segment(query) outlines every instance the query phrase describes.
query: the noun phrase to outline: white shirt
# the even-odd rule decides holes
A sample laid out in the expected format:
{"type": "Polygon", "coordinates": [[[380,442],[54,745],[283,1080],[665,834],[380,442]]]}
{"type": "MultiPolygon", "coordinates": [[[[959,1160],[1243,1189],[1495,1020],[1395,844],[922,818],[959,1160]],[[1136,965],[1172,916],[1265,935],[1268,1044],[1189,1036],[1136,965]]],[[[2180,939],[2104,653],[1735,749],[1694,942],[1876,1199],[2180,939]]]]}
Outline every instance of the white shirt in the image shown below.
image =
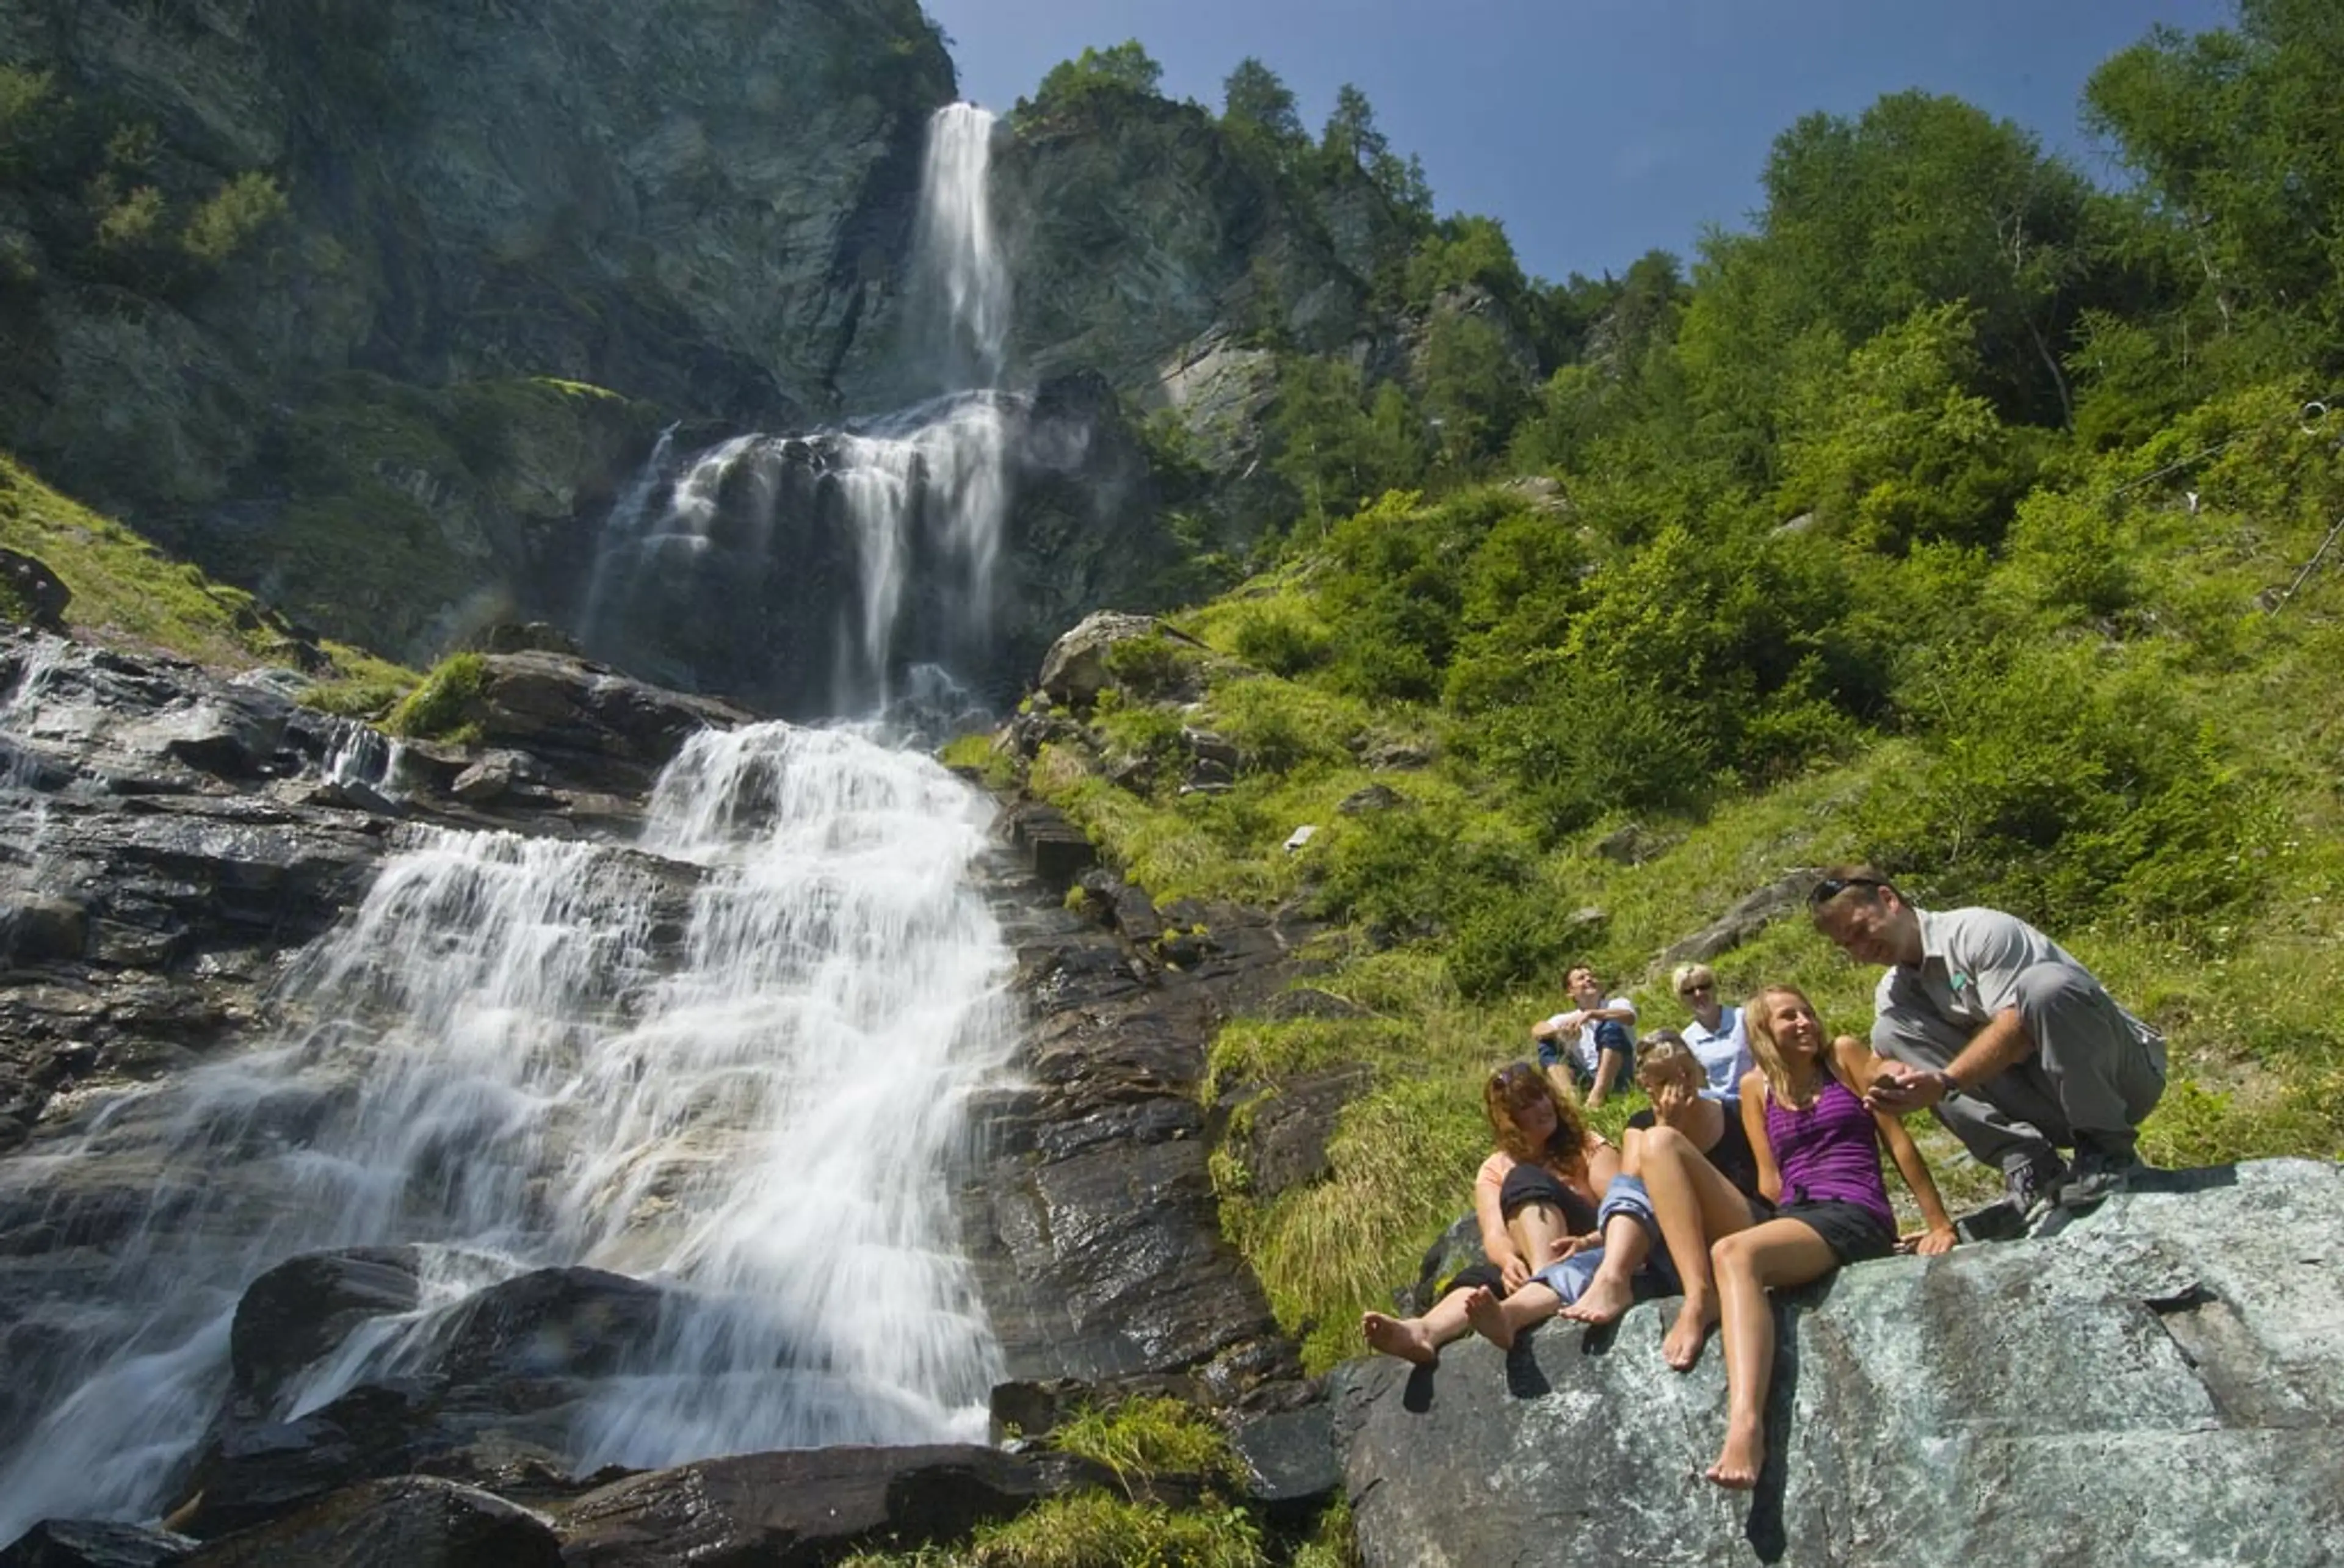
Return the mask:
{"type": "MultiPolygon", "coordinates": [[[[1591,1018],[1580,1026],[1568,1048],[1570,1053],[1591,1078],[1595,1075],[1599,1066],[1595,1032],[1601,1019],[1591,1018]]],[[[1600,1005],[1602,1010],[1624,1010],[1626,1017],[1619,1020],[1633,1038],[1637,1015],[1633,1003],[1625,996],[1615,996],[1600,1005]]],[[[1546,1020],[1549,1027],[1558,1027],[1569,1014],[1557,1014],[1546,1020]]]]}

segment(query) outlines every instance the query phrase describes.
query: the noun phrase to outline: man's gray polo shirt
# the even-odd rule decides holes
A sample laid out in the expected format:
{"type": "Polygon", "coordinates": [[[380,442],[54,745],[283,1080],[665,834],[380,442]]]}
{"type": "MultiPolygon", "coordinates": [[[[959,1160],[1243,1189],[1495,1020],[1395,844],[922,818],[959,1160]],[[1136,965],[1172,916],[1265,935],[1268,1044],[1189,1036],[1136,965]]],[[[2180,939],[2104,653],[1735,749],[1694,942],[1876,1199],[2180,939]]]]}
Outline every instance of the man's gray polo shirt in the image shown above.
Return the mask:
{"type": "MultiPolygon", "coordinates": [[[[1979,906],[1935,913],[1915,907],[1924,953],[1918,966],[1891,965],[1881,976],[1874,996],[1880,1022],[1892,1025],[1908,1017],[1918,1023],[1929,1015],[1973,1034],[2002,1012],[2019,1006],[2018,981],[2022,973],[2043,964],[2055,964],[2074,971],[2107,995],[2085,966],[2030,924],[2003,912],[1979,906]]],[[[2109,999],[2137,1038],[2146,1041],[2159,1037],[2109,999]]]]}

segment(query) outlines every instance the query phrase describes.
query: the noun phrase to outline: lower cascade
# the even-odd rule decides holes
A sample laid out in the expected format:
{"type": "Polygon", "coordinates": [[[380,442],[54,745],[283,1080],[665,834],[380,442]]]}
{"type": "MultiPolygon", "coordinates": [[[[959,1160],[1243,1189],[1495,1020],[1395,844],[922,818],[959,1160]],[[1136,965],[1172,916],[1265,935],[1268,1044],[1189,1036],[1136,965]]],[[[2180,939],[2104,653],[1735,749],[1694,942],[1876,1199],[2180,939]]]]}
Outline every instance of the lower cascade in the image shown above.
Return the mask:
{"type": "Polygon", "coordinates": [[[1001,1358],[959,1249],[948,1188],[971,1091],[1005,1064],[1013,1044],[1007,946],[965,871],[985,842],[979,799],[931,760],[842,730],[771,724],[696,736],[662,776],[637,849],[416,827],[381,868],[361,907],[304,956],[278,992],[284,1025],[268,1043],[179,1077],[86,1104],[71,1126],[0,1166],[0,1205],[44,1211],[56,1235],[109,1237],[60,1261],[75,1277],[42,1308],[68,1354],[14,1370],[31,1415],[0,1460],[0,1542],[46,1516],[146,1516],[171,1505],[228,1387],[230,1329],[245,1287],[285,1259],[319,1249],[389,1244],[414,1248],[420,1298],[414,1309],[369,1318],[284,1387],[272,1415],[294,1419],[351,1390],[425,1369],[480,1290],[535,1270],[583,1264],[656,1284],[656,1330],[565,1412],[566,1463],[579,1472],[767,1449],[978,1437],[1001,1358]]]}

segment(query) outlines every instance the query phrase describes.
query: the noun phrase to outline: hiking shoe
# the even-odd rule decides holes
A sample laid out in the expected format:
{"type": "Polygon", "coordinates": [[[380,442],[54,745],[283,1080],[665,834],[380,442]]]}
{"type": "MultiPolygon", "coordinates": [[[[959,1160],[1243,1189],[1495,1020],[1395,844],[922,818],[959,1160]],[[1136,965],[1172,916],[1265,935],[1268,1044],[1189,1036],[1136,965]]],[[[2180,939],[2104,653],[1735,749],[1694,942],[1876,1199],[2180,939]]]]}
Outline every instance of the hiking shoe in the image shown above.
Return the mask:
{"type": "Polygon", "coordinates": [[[2079,1138],[2076,1159],[2057,1197],[2061,1206],[2071,1209],[2089,1206],[2127,1189],[2135,1175],[2147,1168],[2129,1142],[2116,1146],[2079,1138]]]}
{"type": "Polygon", "coordinates": [[[2014,1240],[2027,1236],[2036,1221],[2052,1208],[2056,1189],[2065,1172],[2055,1158],[2042,1163],[2027,1162],[2014,1167],[2005,1172],[2006,1197],[1962,1218],[1956,1224],[1956,1232],[1966,1241],[2014,1240]]]}
{"type": "Polygon", "coordinates": [[[2015,1165],[2005,1171],[2006,1200],[2018,1215],[2022,1229],[2060,1200],[2063,1181],[2069,1174],[2054,1155],[2045,1159],[2015,1165]]]}

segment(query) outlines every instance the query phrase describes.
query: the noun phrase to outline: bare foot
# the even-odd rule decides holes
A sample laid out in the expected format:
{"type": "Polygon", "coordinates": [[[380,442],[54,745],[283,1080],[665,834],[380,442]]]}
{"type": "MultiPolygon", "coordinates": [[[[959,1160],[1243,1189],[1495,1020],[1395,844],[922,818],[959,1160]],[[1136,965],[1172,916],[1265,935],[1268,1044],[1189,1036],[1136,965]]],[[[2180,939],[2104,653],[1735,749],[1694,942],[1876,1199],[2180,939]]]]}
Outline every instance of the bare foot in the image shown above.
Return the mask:
{"type": "Polygon", "coordinates": [[[1681,1372],[1689,1371],[1699,1361],[1708,1335],[1719,1321],[1715,1296],[1687,1296],[1662,1344],[1664,1359],[1672,1369],[1681,1372]]]}
{"type": "Polygon", "coordinates": [[[1705,1478],[1729,1490],[1753,1490],[1764,1459],[1764,1442],[1762,1430],[1754,1423],[1745,1429],[1737,1424],[1731,1425],[1718,1460],[1704,1472],[1705,1478]]]}
{"type": "Polygon", "coordinates": [[[1383,1314],[1369,1311],[1362,1316],[1362,1330],[1371,1349],[1422,1367],[1437,1363],[1438,1350],[1430,1340],[1419,1320],[1396,1320],[1383,1314]]]}
{"type": "Polygon", "coordinates": [[[1516,1337],[1515,1329],[1506,1317],[1502,1305],[1495,1295],[1485,1287],[1476,1287],[1465,1298],[1465,1308],[1469,1322],[1477,1332],[1503,1350],[1511,1350],[1516,1337]]]}
{"type": "Polygon", "coordinates": [[[1612,1278],[1608,1270],[1598,1270],[1576,1302],[1561,1310],[1561,1315],[1571,1320],[1598,1325],[1616,1322],[1634,1301],[1632,1280],[1612,1278]]]}

